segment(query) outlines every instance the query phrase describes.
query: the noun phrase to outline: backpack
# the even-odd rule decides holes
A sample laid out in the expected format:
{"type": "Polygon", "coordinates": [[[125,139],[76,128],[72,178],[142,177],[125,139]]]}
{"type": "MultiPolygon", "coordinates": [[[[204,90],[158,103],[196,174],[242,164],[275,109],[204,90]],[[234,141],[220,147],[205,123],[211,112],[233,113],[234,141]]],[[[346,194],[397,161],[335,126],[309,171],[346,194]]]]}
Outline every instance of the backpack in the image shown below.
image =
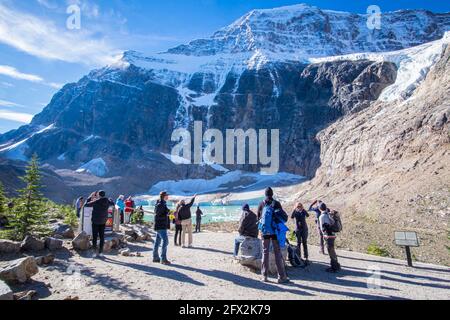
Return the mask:
{"type": "Polygon", "coordinates": [[[330,217],[333,222],[333,223],[330,227],[332,232],[337,233],[341,232],[343,229],[342,221],[340,215],[337,211],[334,210],[329,213],[329,215],[330,217]]]}
{"type": "Polygon", "coordinates": [[[305,265],[301,258],[298,254],[297,248],[296,247],[292,245],[288,245],[288,257],[290,264],[294,267],[304,267],[305,265]]]}
{"type": "Polygon", "coordinates": [[[274,219],[275,208],[274,207],[275,201],[273,201],[271,205],[265,204],[261,217],[258,228],[262,233],[264,235],[268,235],[275,234],[274,219]]]}

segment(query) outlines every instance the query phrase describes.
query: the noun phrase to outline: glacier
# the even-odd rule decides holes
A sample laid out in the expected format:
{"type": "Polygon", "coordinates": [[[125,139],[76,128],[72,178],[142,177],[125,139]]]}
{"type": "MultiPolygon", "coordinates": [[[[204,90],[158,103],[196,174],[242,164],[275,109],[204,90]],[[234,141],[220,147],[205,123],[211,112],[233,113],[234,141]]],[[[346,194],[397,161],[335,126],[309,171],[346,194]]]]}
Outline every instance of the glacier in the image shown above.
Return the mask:
{"type": "Polygon", "coordinates": [[[101,158],[97,158],[90,161],[85,164],[75,171],[78,173],[88,173],[98,177],[102,177],[106,175],[109,171],[105,161],[101,158]]]}
{"type": "Polygon", "coordinates": [[[275,187],[296,184],[306,181],[305,177],[288,173],[282,172],[272,175],[266,175],[258,173],[253,173],[237,170],[228,172],[211,180],[201,179],[191,179],[176,181],[163,181],[156,184],[149,191],[149,195],[157,195],[163,190],[174,196],[189,196],[195,194],[205,194],[221,192],[225,192],[231,188],[233,189],[233,192],[245,192],[263,189],[270,185],[275,187]]]}

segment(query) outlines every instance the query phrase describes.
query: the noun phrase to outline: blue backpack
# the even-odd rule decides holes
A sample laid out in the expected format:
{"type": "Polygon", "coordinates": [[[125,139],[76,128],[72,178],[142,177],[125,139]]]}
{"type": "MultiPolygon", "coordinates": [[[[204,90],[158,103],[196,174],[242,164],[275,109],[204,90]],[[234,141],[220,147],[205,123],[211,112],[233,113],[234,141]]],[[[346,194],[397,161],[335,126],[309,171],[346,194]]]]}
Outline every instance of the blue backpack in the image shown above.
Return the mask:
{"type": "Polygon", "coordinates": [[[270,205],[266,204],[263,209],[262,215],[259,224],[258,228],[262,233],[264,235],[271,235],[275,234],[274,218],[275,210],[274,206],[275,202],[274,200],[270,205]]]}

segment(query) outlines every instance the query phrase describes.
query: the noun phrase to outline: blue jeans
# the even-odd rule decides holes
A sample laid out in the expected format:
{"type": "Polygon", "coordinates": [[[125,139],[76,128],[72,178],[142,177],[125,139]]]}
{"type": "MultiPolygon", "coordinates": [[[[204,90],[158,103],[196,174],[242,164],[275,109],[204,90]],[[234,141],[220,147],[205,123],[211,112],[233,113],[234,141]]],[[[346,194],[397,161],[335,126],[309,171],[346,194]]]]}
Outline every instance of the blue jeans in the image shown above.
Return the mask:
{"type": "Polygon", "coordinates": [[[169,242],[168,235],[168,231],[166,230],[156,230],[157,234],[156,238],[153,252],[153,256],[154,260],[159,260],[159,248],[162,241],[162,250],[161,257],[163,261],[167,260],[167,249],[169,242]]]}
{"type": "Polygon", "coordinates": [[[235,238],[235,245],[234,252],[234,256],[237,257],[239,253],[240,246],[244,241],[246,238],[243,236],[239,236],[235,238]]]}

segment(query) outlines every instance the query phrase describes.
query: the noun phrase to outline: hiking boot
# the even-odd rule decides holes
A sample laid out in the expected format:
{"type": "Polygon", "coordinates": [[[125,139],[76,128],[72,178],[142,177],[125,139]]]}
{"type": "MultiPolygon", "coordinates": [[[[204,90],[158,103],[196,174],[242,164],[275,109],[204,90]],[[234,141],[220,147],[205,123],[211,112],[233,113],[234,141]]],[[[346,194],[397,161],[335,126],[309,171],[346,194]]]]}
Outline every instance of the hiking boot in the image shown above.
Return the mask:
{"type": "Polygon", "coordinates": [[[309,260],[306,258],[304,261],[305,266],[309,266],[311,264],[309,260]]]}
{"type": "Polygon", "coordinates": [[[261,281],[265,283],[269,283],[269,280],[267,276],[263,276],[261,280],[261,281]]]}
{"type": "Polygon", "coordinates": [[[166,266],[171,265],[171,262],[167,260],[164,260],[160,263],[163,265],[168,265],[166,266]]]}
{"type": "Polygon", "coordinates": [[[153,261],[153,263],[159,263],[162,261],[158,258],[154,258],[153,261]]]}
{"type": "Polygon", "coordinates": [[[286,284],[290,282],[290,279],[286,277],[286,278],[281,279],[283,278],[278,279],[278,284],[286,284]]]}
{"type": "Polygon", "coordinates": [[[325,270],[325,271],[329,273],[336,273],[339,271],[336,269],[331,267],[325,270]]]}
{"type": "Polygon", "coordinates": [[[105,257],[103,253],[99,253],[98,256],[101,260],[102,259],[105,257]]]}

